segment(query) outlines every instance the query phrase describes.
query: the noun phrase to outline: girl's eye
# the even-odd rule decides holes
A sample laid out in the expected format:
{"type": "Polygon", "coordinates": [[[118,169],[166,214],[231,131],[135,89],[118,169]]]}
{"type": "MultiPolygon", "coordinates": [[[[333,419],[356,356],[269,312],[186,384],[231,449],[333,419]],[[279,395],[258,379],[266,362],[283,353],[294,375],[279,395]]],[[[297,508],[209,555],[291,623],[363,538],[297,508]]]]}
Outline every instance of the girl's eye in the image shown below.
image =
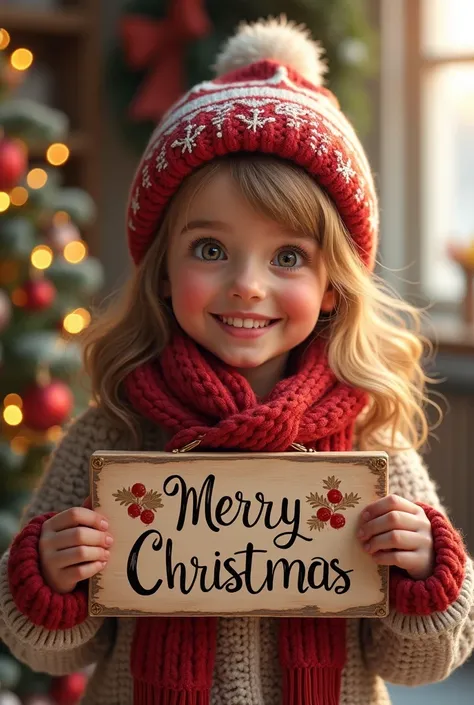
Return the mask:
{"type": "Polygon", "coordinates": [[[194,254],[199,258],[206,261],[216,261],[220,260],[224,258],[224,253],[223,249],[220,245],[213,241],[202,241],[192,245],[192,249],[194,254]]]}
{"type": "Polygon", "coordinates": [[[305,252],[295,248],[285,248],[287,249],[280,250],[272,263],[280,267],[287,268],[296,268],[302,266],[306,258],[305,252]]]}

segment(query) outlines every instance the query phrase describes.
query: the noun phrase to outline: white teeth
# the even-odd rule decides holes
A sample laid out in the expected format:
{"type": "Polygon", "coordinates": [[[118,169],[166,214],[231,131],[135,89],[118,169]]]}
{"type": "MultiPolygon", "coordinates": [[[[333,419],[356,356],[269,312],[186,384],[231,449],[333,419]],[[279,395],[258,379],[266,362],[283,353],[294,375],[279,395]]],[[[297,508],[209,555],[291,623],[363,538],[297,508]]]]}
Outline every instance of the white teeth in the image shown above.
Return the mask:
{"type": "Polygon", "coordinates": [[[269,325],[271,321],[269,320],[260,320],[236,318],[231,317],[219,316],[219,319],[228,325],[235,327],[240,328],[244,327],[249,329],[254,328],[261,328],[265,327],[269,325]]]}

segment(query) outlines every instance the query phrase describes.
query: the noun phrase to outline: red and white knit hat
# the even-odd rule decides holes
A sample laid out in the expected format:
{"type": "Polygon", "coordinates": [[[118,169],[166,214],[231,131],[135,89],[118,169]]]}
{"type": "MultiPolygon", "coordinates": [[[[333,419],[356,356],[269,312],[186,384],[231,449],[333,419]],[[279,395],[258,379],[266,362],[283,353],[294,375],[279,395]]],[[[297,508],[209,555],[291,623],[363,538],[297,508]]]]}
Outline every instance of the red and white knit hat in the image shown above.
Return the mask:
{"type": "Polygon", "coordinates": [[[310,39],[308,31],[281,18],[241,26],[235,36],[228,41],[216,62],[217,78],[195,86],[167,112],[153,134],[134,178],[128,210],[128,236],[131,255],[136,264],[140,262],[157,232],[165,207],[186,176],[213,158],[236,152],[262,152],[286,159],[304,168],[330,196],[350,233],[364,263],[373,269],[378,237],[378,206],[372,175],[365,153],[351,125],[341,111],[333,94],[321,85],[326,66],[321,59],[321,47],[310,39]]]}

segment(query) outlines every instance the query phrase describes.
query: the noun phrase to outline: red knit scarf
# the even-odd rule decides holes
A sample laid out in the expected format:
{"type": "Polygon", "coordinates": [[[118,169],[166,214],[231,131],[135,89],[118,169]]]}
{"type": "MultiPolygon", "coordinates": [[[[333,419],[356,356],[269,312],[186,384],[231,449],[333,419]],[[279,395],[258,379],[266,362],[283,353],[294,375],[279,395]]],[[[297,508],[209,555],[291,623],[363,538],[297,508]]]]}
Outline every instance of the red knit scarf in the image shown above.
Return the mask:
{"type": "MultiPolygon", "coordinates": [[[[135,410],[173,434],[165,450],[177,449],[202,436],[201,449],[227,449],[268,452],[290,451],[294,442],[319,451],[351,451],[354,421],[366,402],[366,394],[338,381],[328,365],[323,341],[316,339],[299,358],[295,373],[279,382],[264,401],[259,402],[247,380],[182,334],[177,333],[157,361],[143,365],[129,375],[125,383],[126,393],[135,410]]],[[[210,617],[188,618],[138,618],[132,647],[131,669],[134,680],[134,705],[209,705],[215,655],[217,619],[210,617]]],[[[341,675],[346,656],[344,619],[282,618],[279,630],[279,653],[283,679],[283,705],[335,705],[339,704],[341,675]]]]}

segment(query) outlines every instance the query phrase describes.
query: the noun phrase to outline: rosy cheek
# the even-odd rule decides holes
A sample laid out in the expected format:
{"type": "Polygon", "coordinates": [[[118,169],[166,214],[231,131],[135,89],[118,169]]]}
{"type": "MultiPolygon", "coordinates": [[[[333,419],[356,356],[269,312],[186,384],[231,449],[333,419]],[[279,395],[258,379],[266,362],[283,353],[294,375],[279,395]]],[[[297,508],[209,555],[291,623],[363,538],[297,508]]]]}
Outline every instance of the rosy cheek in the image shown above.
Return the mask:
{"type": "Polygon", "coordinates": [[[215,294],[215,290],[210,276],[206,277],[205,273],[197,273],[191,269],[187,270],[181,270],[177,275],[174,282],[172,282],[172,297],[173,307],[176,313],[183,311],[188,314],[200,313],[203,309],[207,307],[215,294]]]}
{"type": "Polygon", "coordinates": [[[294,285],[286,288],[284,295],[284,305],[285,313],[294,321],[307,321],[310,323],[315,323],[318,317],[319,312],[318,308],[319,298],[318,294],[314,287],[305,286],[301,286],[296,283],[294,285]]]}

